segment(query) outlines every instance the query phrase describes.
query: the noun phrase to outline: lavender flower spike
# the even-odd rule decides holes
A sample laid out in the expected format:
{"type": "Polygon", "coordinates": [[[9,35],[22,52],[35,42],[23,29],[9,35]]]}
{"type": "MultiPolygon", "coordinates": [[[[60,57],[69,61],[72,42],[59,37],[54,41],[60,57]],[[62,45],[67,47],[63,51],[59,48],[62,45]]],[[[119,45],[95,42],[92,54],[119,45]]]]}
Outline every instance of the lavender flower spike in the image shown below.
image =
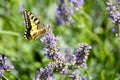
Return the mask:
{"type": "Polygon", "coordinates": [[[81,9],[84,2],[84,0],[69,0],[70,2],[71,3],[75,6],[76,10],[80,10],[81,9]]]}
{"type": "Polygon", "coordinates": [[[14,67],[10,65],[7,64],[7,57],[6,57],[2,55],[0,55],[0,77],[2,77],[5,70],[6,71],[8,72],[12,70],[11,69],[15,68],[14,67]]]}
{"type": "Polygon", "coordinates": [[[86,69],[86,61],[88,57],[90,50],[92,47],[84,43],[80,43],[79,49],[78,47],[75,51],[75,55],[73,57],[73,62],[72,60],[73,64],[74,65],[78,67],[80,66],[86,69]]]}
{"type": "Polygon", "coordinates": [[[75,21],[73,19],[72,17],[75,11],[79,11],[82,7],[83,3],[83,0],[59,0],[58,7],[56,10],[56,14],[57,12],[56,16],[57,24],[60,25],[66,25],[68,26],[75,21]],[[72,5],[71,6],[71,4],[72,4],[72,5]]]}
{"type": "Polygon", "coordinates": [[[55,63],[54,62],[50,64],[48,64],[48,66],[44,68],[40,68],[39,72],[38,70],[38,76],[37,74],[36,80],[49,80],[52,76],[52,74],[55,68],[55,63]]]}
{"type": "Polygon", "coordinates": [[[116,36],[120,36],[120,1],[118,0],[112,1],[114,0],[109,0],[109,2],[107,2],[107,6],[106,10],[108,11],[108,15],[107,13],[109,19],[110,17],[112,19],[112,23],[115,24],[115,31],[114,29],[115,33],[114,31],[115,35],[116,36]]]}
{"type": "Polygon", "coordinates": [[[58,37],[55,37],[51,30],[50,30],[48,34],[47,34],[39,40],[41,40],[41,42],[42,42],[47,46],[43,49],[45,50],[44,55],[45,56],[48,58],[53,59],[51,60],[55,60],[58,53],[59,53],[59,49],[56,44],[56,42],[58,39],[58,37]]]}

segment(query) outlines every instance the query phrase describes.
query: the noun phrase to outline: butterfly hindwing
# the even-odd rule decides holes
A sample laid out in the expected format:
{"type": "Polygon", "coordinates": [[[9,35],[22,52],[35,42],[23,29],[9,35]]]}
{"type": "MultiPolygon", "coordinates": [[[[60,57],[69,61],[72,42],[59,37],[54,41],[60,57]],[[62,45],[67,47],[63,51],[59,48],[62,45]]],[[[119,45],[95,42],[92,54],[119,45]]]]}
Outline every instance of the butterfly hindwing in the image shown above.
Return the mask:
{"type": "Polygon", "coordinates": [[[24,37],[29,40],[35,39],[39,37],[48,32],[48,28],[44,27],[40,22],[32,13],[25,10],[24,9],[23,13],[25,21],[26,26],[26,30],[25,31],[24,37]]]}

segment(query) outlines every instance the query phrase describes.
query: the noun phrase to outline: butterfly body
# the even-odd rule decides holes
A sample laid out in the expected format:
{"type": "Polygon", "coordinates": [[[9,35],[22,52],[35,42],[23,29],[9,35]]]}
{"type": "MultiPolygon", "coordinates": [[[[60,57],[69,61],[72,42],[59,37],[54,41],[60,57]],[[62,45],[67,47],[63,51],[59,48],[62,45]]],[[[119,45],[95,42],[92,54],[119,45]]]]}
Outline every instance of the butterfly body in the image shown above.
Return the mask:
{"type": "Polygon", "coordinates": [[[32,40],[42,36],[48,32],[49,28],[50,27],[47,27],[41,24],[39,20],[30,12],[29,12],[26,10],[24,10],[23,13],[25,21],[26,27],[25,34],[24,32],[24,37],[28,40],[32,40]]]}

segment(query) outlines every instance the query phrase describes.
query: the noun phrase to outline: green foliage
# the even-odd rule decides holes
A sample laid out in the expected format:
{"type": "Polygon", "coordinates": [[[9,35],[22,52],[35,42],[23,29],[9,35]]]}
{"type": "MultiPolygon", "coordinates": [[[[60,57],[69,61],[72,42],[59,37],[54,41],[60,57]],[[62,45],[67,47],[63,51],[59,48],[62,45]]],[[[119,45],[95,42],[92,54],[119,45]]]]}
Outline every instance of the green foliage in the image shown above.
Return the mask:
{"type": "MultiPolygon", "coordinates": [[[[10,74],[6,74],[11,76],[8,77],[6,76],[9,80],[16,80],[16,78],[19,80],[19,79],[24,80],[29,80],[35,78],[37,71],[40,67],[45,67],[50,61],[42,55],[44,54],[43,50],[44,46],[39,40],[29,41],[25,40],[23,36],[25,28],[25,25],[23,25],[24,21],[23,17],[19,9],[19,7],[23,4],[25,9],[32,12],[37,16],[38,16],[42,23],[51,25],[54,32],[56,36],[60,37],[60,39],[58,43],[63,50],[64,50],[65,46],[69,46],[73,51],[80,42],[85,42],[91,45],[92,46],[92,50],[90,53],[88,60],[88,68],[86,71],[88,79],[89,80],[119,80],[120,78],[120,38],[114,37],[114,36],[110,31],[113,26],[114,26],[111,22],[111,20],[106,17],[107,12],[106,11],[106,1],[108,0],[84,0],[86,1],[83,7],[80,11],[73,15],[74,21],[74,22],[70,27],[66,26],[58,26],[55,22],[55,10],[57,6],[57,0],[0,0],[0,53],[1,53],[9,57],[12,61],[15,67],[15,71],[12,72],[14,72],[16,77],[12,77],[14,76],[10,74]]],[[[57,75],[58,79],[61,77],[57,75]]]]}

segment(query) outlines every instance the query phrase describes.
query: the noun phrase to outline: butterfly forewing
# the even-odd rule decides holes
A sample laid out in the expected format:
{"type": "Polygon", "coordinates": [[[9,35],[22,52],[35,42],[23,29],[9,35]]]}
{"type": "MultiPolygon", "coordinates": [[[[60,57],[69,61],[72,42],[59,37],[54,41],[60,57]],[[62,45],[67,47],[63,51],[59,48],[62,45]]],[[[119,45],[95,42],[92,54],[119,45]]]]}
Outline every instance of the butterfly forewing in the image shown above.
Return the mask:
{"type": "Polygon", "coordinates": [[[40,22],[32,13],[25,10],[24,9],[23,13],[25,21],[26,27],[26,28],[25,32],[24,37],[29,40],[35,39],[39,37],[48,32],[48,29],[41,24],[40,22]]]}

